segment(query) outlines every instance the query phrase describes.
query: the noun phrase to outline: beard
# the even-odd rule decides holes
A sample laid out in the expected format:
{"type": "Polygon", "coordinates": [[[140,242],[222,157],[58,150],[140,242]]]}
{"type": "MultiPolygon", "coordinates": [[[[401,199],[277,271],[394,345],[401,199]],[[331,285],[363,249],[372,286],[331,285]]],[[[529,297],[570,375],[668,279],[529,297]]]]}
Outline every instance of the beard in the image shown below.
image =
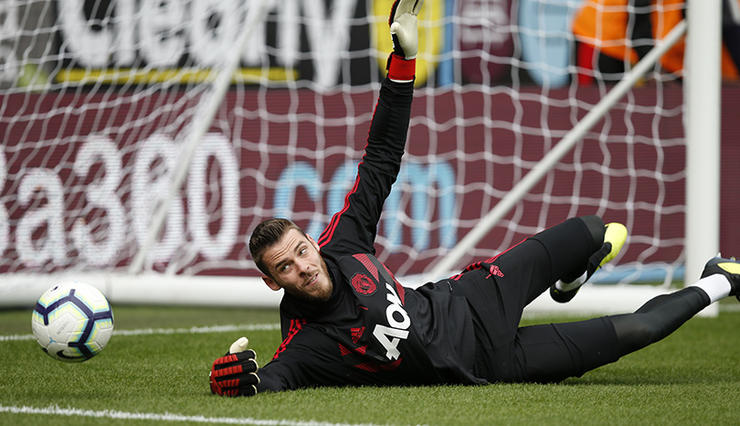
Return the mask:
{"type": "Polygon", "coordinates": [[[294,288],[289,291],[286,287],[286,291],[295,297],[307,302],[326,302],[331,296],[333,292],[333,283],[325,266],[318,271],[317,283],[315,283],[307,289],[299,289],[294,288]]]}

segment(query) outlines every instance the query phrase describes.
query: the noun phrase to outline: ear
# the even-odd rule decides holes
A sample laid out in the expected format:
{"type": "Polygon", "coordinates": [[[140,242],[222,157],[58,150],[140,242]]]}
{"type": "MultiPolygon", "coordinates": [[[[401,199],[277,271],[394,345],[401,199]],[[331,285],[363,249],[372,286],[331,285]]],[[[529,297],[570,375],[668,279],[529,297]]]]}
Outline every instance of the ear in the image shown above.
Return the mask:
{"type": "Polygon", "coordinates": [[[280,286],[272,279],[270,277],[262,275],[262,279],[268,287],[274,291],[276,291],[280,290],[280,286]]]}
{"type": "Polygon", "coordinates": [[[320,247],[319,246],[316,242],[311,236],[307,235],[306,236],[307,238],[310,242],[315,248],[318,251],[320,251],[320,247]]]}

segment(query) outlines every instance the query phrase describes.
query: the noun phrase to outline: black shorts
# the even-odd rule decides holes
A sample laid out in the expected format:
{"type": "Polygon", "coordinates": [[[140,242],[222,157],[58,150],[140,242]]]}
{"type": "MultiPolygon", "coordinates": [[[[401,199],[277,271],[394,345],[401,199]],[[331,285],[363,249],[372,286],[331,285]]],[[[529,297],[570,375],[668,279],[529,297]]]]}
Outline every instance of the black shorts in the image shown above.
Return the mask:
{"type": "Polygon", "coordinates": [[[616,336],[610,321],[601,319],[563,324],[518,327],[524,307],[545,291],[561,277],[585,266],[591,254],[598,248],[582,220],[574,218],[546,230],[524,241],[495,257],[473,265],[464,273],[454,279],[453,291],[464,296],[471,307],[477,343],[475,374],[490,381],[526,381],[549,382],[580,375],[593,368],[615,360],[616,352],[605,349],[616,347],[616,336]]]}

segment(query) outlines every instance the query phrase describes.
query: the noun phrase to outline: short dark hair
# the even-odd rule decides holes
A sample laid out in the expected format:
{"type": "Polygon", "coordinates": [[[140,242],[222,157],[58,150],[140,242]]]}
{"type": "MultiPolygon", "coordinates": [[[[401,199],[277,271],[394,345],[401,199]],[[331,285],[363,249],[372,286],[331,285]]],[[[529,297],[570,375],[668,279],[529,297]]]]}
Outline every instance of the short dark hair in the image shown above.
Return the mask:
{"type": "Polygon", "coordinates": [[[267,249],[278,242],[290,229],[295,229],[301,232],[305,236],[306,234],[300,227],[290,220],[282,218],[272,218],[263,221],[255,228],[250,238],[249,245],[250,253],[258,269],[266,275],[271,277],[270,273],[263,261],[262,256],[267,249]]]}

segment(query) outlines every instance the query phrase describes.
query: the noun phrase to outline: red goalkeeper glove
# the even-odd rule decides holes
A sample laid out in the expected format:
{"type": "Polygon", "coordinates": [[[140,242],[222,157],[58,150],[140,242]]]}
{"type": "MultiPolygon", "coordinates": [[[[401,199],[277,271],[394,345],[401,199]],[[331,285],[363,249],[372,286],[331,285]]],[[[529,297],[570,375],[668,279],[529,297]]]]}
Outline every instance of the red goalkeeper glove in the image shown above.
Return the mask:
{"type": "Polygon", "coordinates": [[[212,367],[210,375],[210,384],[211,392],[223,396],[252,396],[258,393],[257,386],[260,381],[257,371],[259,367],[256,361],[256,353],[252,350],[246,349],[248,341],[244,336],[231,345],[229,353],[215,360],[212,367]]]}

